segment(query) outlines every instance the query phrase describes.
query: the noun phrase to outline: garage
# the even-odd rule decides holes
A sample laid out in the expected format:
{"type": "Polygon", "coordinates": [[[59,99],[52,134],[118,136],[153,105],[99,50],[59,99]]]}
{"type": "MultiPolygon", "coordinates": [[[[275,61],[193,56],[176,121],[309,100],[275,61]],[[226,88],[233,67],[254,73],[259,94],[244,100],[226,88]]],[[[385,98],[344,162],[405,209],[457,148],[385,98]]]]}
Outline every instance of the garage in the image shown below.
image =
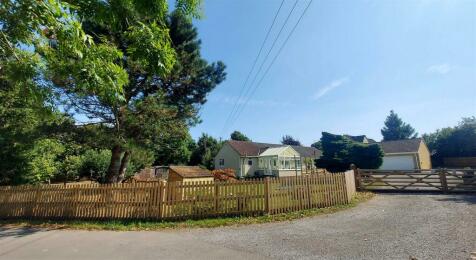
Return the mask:
{"type": "Polygon", "coordinates": [[[380,168],[380,169],[385,170],[411,170],[416,168],[415,163],[414,156],[412,155],[391,155],[387,156],[383,156],[383,162],[380,168]]]}

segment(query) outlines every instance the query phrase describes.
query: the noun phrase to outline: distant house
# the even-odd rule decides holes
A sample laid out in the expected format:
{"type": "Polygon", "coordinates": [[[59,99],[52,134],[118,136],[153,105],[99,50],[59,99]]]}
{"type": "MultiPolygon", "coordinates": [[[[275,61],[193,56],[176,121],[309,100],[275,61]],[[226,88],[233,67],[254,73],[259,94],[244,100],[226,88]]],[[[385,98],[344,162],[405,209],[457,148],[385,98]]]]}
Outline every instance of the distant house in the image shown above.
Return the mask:
{"type": "Polygon", "coordinates": [[[372,139],[368,138],[364,135],[355,136],[347,135],[343,135],[346,137],[356,142],[364,143],[369,144],[376,143],[376,141],[372,139]]]}
{"type": "Polygon", "coordinates": [[[383,163],[379,169],[386,170],[401,170],[424,169],[431,169],[431,161],[430,154],[429,150],[422,138],[416,138],[412,139],[389,141],[383,141],[379,143],[382,149],[385,154],[383,158],[383,163]]]}
{"type": "Polygon", "coordinates": [[[214,180],[213,174],[208,170],[202,168],[198,166],[170,166],[168,174],[168,181],[171,182],[178,181],[185,182],[212,181],[214,180]]]}
{"type": "Polygon", "coordinates": [[[304,171],[311,169],[315,169],[314,160],[321,156],[321,151],[313,147],[297,146],[292,146],[277,144],[272,144],[242,141],[238,141],[230,140],[225,143],[215,157],[215,169],[222,169],[229,168],[234,169],[238,178],[264,176],[299,176],[304,171]]]}

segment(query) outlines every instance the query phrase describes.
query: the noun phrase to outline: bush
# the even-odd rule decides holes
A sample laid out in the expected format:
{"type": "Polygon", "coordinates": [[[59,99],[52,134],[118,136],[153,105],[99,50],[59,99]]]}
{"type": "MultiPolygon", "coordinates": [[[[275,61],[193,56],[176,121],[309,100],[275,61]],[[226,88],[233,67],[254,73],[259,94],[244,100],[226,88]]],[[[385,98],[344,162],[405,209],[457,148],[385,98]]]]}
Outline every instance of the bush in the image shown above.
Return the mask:
{"type": "Polygon", "coordinates": [[[355,164],[358,168],[374,169],[379,168],[383,161],[384,154],[379,145],[377,144],[366,144],[355,142],[344,136],[327,133],[323,132],[321,139],[323,154],[319,159],[316,159],[316,166],[319,168],[324,168],[332,172],[341,172],[349,169],[350,164],[355,164]]]}
{"type": "Polygon", "coordinates": [[[212,173],[214,176],[214,180],[219,181],[229,181],[236,180],[235,170],[231,169],[216,169],[218,170],[213,170],[212,173]]]}
{"type": "Polygon", "coordinates": [[[89,177],[98,181],[102,181],[106,174],[111,158],[111,151],[104,149],[99,150],[91,149],[85,152],[81,157],[82,161],[81,166],[79,172],[79,177],[89,177]]]}
{"type": "Polygon", "coordinates": [[[61,163],[60,159],[65,150],[64,146],[57,140],[53,139],[40,139],[33,144],[33,148],[26,153],[27,169],[28,174],[29,182],[33,183],[48,182],[60,173],[61,163]]]}

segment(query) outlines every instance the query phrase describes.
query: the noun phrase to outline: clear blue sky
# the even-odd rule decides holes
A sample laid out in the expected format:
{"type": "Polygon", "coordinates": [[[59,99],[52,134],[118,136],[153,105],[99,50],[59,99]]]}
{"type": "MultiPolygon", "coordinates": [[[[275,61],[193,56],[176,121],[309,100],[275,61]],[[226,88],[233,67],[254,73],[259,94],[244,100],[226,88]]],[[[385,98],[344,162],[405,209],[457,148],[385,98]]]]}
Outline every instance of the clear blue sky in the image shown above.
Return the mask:
{"type": "MultiPolygon", "coordinates": [[[[237,129],[255,141],[268,142],[278,142],[284,134],[290,134],[308,145],[320,138],[322,131],[340,134],[364,134],[377,140],[381,139],[380,129],[391,108],[421,134],[434,131],[439,128],[456,125],[461,118],[476,115],[476,0],[462,1],[454,0],[440,1],[424,0],[392,1],[388,0],[322,1],[314,0],[292,37],[234,125],[221,138],[228,139],[230,132],[237,129]]],[[[202,123],[191,129],[192,136],[196,138],[204,132],[216,137],[220,137],[224,123],[230,113],[281,0],[204,0],[204,19],[196,21],[202,41],[202,54],[208,61],[223,60],[227,66],[227,80],[217,87],[208,97],[208,101],[201,109],[202,123]]],[[[262,57],[295,1],[286,0],[262,57]]],[[[303,0],[299,2],[277,46],[287,34],[308,2],[303,0]]]]}

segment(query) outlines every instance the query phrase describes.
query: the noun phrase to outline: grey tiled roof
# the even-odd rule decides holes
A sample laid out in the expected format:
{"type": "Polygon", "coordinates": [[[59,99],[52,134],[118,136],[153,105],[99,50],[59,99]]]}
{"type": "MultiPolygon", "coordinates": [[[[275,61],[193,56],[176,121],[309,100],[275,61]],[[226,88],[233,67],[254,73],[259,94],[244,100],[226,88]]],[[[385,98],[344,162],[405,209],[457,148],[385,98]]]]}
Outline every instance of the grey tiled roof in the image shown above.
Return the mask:
{"type": "MultiPolygon", "coordinates": [[[[244,141],[240,141],[230,140],[226,142],[228,142],[240,155],[245,156],[257,156],[269,148],[280,147],[284,145],[280,144],[275,144],[263,143],[244,141]]],[[[294,149],[303,157],[312,157],[317,158],[321,156],[321,151],[313,147],[299,146],[290,146],[294,149]]]]}
{"type": "Polygon", "coordinates": [[[390,141],[383,141],[379,143],[378,143],[381,147],[385,154],[386,153],[414,153],[418,152],[419,147],[422,140],[421,138],[417,138],[413,139],[398,140],[390,141]]]}

